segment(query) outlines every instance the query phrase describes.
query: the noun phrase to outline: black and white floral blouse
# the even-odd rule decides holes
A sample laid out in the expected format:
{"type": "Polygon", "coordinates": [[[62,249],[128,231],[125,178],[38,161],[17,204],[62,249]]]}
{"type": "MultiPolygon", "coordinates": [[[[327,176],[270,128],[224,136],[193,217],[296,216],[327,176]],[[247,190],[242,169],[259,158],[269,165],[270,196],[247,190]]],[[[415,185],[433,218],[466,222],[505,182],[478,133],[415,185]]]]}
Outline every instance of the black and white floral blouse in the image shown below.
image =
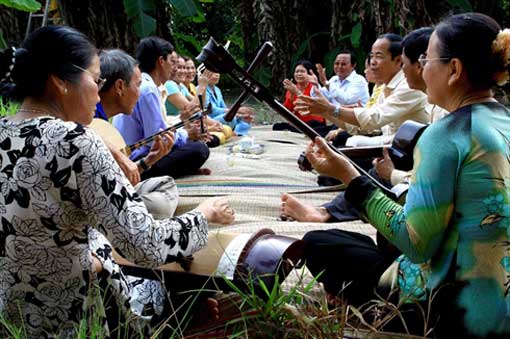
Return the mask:
{"type": "Polygon", "coordinates": [[[73,332],[82,314],[89,307],[88,292],[97,279],[92,267],[91,250],[98,256],[118,292],[132,305],[145,303],[133,294],[138,283],[131,284],[119,272],[118,266],[111,260],[111,245],[128,260],[145,267],[155,267],[178,257],[189,255],[205,246],[207,241],[207,221],[202,213],[193,211],[172,219],[154,220],[98,136],[91,130],[80,125],[49,117],[43,117],[14,123],[5,119],[0,121],[0,312],[12,319],[22,319],[30,337],[45,337],[73,332]]]}

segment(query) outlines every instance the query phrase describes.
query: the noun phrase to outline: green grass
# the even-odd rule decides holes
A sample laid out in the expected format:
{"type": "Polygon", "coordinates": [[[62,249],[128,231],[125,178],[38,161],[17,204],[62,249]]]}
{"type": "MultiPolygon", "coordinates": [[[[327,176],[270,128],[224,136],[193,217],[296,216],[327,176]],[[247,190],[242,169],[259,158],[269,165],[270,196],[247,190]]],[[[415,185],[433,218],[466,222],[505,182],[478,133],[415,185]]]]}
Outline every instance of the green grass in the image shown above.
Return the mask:
{"type": "Polygon", "coordinates": [[[19,105],[18,103],[10,102],[6,104],[4,104],[0,99],[0,117],[14,115],[17,111],[19,107],[19,105]]]}
{"type": "MultiPolygon", "coordinates": [[[[359,308],[343,303],[333,310],[329,308],[323,291],[317,288],[316,279],[306,280],[302,269],[297,283],[284,291],[277,277],[274,286],[267,285],[264,280],[247,279],[248,289],[243,289],[229,282],[230,287],[241,299],[238,312],[239,316],[215,328],[209,328],[201,334],[205,334],[211,330],[221,330],[231,338],[333,338],[340,337],[345,333],[353,333],[359,330],[364,331],[379,332],[390,319],[400,318],[399,305],[394,305],[383,299],[375,300],[359,308]],[[367,317],[368,314],[381,314],[377,317],[367,317]]],[[[100,339],[106,337],[102,323],[105,314],[100,297],[95,296],[97,305],[92,313],[84,316],[76,330],[77,338],[89,338],[100,339]]],[[[257,110],[256,122],[260,124],[271,124],[282,119],[266,105],[251,98],[246,103],[257,110]]],[[[18,326],[7,320],[0,314],[0,338],[24,339],[28,337],[23,324],[18,326]]],[[[17,104],[0,104],[0,116],[14,115],[18,108],[17,104]]],[[[182,321],[169,337],[174,338],[181,337],[189,322],[187,318],[182,321]]],[[[151,339],[162,338],[161,333],[169,325],[163,324],[154,330],[151,339]]],[[[197,291],[190,291],[188,310],[186,314],[190,312],[192,304],[196,302],[197,291]]],[[[231,103],[237,98],[238,93],[228,93],[226,101],[231,103]]],[[[129,319],[119,326],[129,327],[129,319]]],[[[429,334],[427,324],[424,324],[424,333],[429,334]]],[[[145,337],[141,333],[134,336],[141,338],[145,337]]]]}
{"type": "Polygon", "coordinates": [[[24,326],[22,325],[16,325],[9,321],[0,313],[0,334],[2,338],[17,339],[22,339],[27,338],[26,332],[24,326]]]}
{"type": "MultiPolygon", "coordinates": [[[[238,295],[237,310],[229,321],[195,332],[187,330],[188,320],[186,319],[168,334],[168,324],[162,324],[154,330],[151,339],[166,338],[180,338],[186,333],[195,336],[205,336],[214,331],[219,337],[232,338],[335,338],[346,336],[353,338],[364,338],[370,333],[370,337],[387,338],[417,338],[404,334],[386,334],[380,330],[391,320],[401,318],[398,305],[394,305],[383,299],[372,301],[358,308],[353,307],[345,303],[340,303],[334,310],[329,307],[324,293],[315,280],[305,277],[304,270],[299,270],[293,274],[299,274],[297,283],[284,291],[278,277],[275,284],[271,286],[263,280],[249,278],[246,283],[247,288],[242,288],[227,281],[232,291],[238,295]]],[[[99,304],[94,307],[92,314],[85,315],[76,330],[76,338],[86,338],[101,339],[106,337],[102,324],[106,313],[102,307],[101,296],[99,292],[92,297],[99,304]]],[[[22,339],[27,338],[23,326],[15,326],[0,315],[0,338],[22,339]]],[[[197,291],[189,291],[191,304],[196,302],[197,291]]],[[[135,332],[130,334],[130,338],[144,338],[143,333],[135,332]]],[[[119,326],[129,328],[130,319],[119,326]]],[[[424,333],[431,334],[426,324],[424,324],[424,333]]]]}

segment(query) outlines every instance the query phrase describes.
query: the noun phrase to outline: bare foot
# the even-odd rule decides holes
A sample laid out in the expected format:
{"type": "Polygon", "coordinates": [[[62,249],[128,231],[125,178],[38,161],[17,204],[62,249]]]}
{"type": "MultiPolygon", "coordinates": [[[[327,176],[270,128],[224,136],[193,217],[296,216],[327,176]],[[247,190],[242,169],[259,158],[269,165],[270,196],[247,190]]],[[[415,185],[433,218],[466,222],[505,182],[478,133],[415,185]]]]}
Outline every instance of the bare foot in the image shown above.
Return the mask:
{"type": "Polygon", "coordinates": [[[330,215],[326,209],[321,207],[316,207],[306,204],[302,202],[296,198],[284,192],[281,197],[280,215],[286,217],[286,219],[291,218],[297,221],[310,222],[326,222],[330,217],[330,215]]]}
{"type": "Polygon", "coordinates": [[[193,315],[192,321],[190,325],[193,330],[201,329],[210,327],[214,322],[218,321],[220,317],[220,313],[219,304],[217,300],[213,298],[206,298],[205,300],[201,301],[193,315]]]}
{"type": "Polygon", "coordinates": [[[340,309],[345,303],[346,305],[346,301],[340,297],[330,293],[326,292],[326,300],[330,308],[335,309],[340,309]]]}
{"type": "Polygon", "coordinates": [[[208,168],[201,168],[197,170],[196,174],[201,175],[210,175],[212,174],[212,170],[208,168]]]}
{"type": "Polygon", "coordinates": [[[194,313],[192,321],[189,334],[182,339],[209,338],[222,338],[227,337],[226,327],[230,321],[235,321],[241,319],[243,315],[243,311],[241,309],[242,299],[238,294],[230,293],[227,295],[221,295],[217,300],[216,297],[208,298],[200,302],[199,306],[194,313]],[[201,336],[201,334],[205,334],[205,336],[201,336]]]}
{"type": "Polygon", "coordinates": [[[211,321],[217,321],[220,317],[220,315],[219,304],[217,300],[212,298],[207,298],[205,305],[206,303],[206,305],[208,317],[211,321]]]}
{"type": "Polygon", "coordinates": [[[226,224],[230,224],[234,221],[235,217],[235,212],[233,208],[229,204],[228,200],[225,198],[211,198],[203,201],[197,208],[197,210],[201,211],[206,217],[210,223],[226,224]]]}

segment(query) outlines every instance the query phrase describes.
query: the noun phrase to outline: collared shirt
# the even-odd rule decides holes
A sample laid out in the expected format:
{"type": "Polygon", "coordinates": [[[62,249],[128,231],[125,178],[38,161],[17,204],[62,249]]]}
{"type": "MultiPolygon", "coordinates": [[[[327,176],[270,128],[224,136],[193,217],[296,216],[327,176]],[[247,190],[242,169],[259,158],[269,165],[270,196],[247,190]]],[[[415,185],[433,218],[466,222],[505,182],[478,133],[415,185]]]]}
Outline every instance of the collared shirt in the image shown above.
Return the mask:
{"type": "Polygon", "coordinates": [[[108,121],[108,118],[101,103],[99,101],[96,105],[96,110],[94,118],[102,119],[103,120],[108,121]]]}
{"type": "Polygon", "coordinates": [[[425,108],[430,117],[430,122],[432,123],[439,120],[448,114],[449,112],[437,105],[428,103],[427,104],[425,108]]]}
{"type": "Polygon", "coordinates": [[[353,70],[349,76],[342,80],[336,75],[329,80],[329,90],[325,87],[321,87],[321,92],[332,104],[347,105],[357,104],[359,100],[365,106],[369,98],[368,84],[365,78],[357,73],[353,70]]]}
{"type": "Polygon", "coordinates": [[[212,111],[210,117],[217,120],[223,117],[226,112],[227,107],[223,98],[221,90],[216,86],[212,87],[207,85],[206,92],[206,107],[211,104],[212,111]]]}
{"type": "MultiPolygon", "coordinates": [[[[301,115],[295,108],[294,102],[297,100],[298,96],[294,95],[290,90],[287,90],[285,94],[285,100],[283,104],[286,108],[297,116],[301,120],[305,122],[316,121],[324,124],[326,120],[322,117],[317,115],[309,114],[305,115],[301,115]]],[[[311,96],[313,88],[313,83],[309,83],[301,93],[306,96],[311,96]]]]}
{"type": "MultiPolygon", "coordinates": [[[[430,122],[433,123],[441,119],[446,116],[449,112],[442,108],[434,104],[426,103],[425,109],[430,117],[430,122]]],[[[400,183],[407,183],[411,175],[411,171],[401,171],[396,169],[391,172],[391,182],[393,186],[400,183]]]]}
{"type": "Polygon", "coordinates": [[[377,103],[379,98],[379,97],[384,89],[384,85],[382,84],[375,84],[373,88],[372,94],[367,102],[368,103],[364,106],[367,108],[371,107],[377,103]]]}
{"type": "Polygon", "coordinates": [[[198,95],[197,88],[193,83],[189,83],[189,87],[187,89],[189,93],[193,96],[197,96],[198,95]]]}
{"type": "MultiPolygon", "coordinates": [[[[365,106],[365,108],[367,108],[371,107],[377,103],[380,95],[381,95],[384,88],[384,84],[375,84],[371,95],[365,106]]],[[[340,127],[347,131],[349,134],[354,135],[363,134],[364,131],[361,130],[359,126],[353,125],[345,122],[344,126],[338,126],[340,127]]],[[[372,130],[373,131],[366,131],[367,134],[370,134],[376,132],[372,130]]]]}
{"type": "Polygon", "coordinates": [[[172,115],[174,116],[179,114],[179,109],[169,101],[168,102],[168,97],[180,93],[187,99],[191,97],[191,95],[187,89],[183,84],[179,84],[172,80],[168,80],[163,86],[166,91],[166,100],[164,100],[167,115],[172,115]]]}
{"type": "MultiPolygon", "coordinates": [[[[116,115],[113,119],[113,124],[120,132],[127,144],[133,144],[138,141],[153,135],[168,127],[162,116],[161,111],[161,101],[159,89],[150,75],[146,73],[142,73],[142,83],[140,89],[140,96],[131,115],[122,114],[116,115]]],[[[130,157],[133,161],[148,154],[151,145],[145,145],[133,151],[130,157]]],[[[185,144],[187,140],[187,134],[185,130],[177,130],[175,134],[175,140],[174,147],[185,144]]]]}
{"type": "Polygon", "coordinates": [[[238,135],[246,135],[251,128],[251,124],[248,123],[237,117],[236,117],[230,122],[225,121],[224,117],[226,113],[226,109],[227,107],[223,98],[221,90],[216,86],[207,86],[206,91],[206,107],[208,107],[210,103],[212,111],[209,116],[225,125],[228,125],[233,128],[234,132],[238,135]]]}
{"type": "Polygon", "coordinates": [[[383,93],[380,95],[376,104],[369,108],[354,108],[355,115],[360,126],[360,130],[368,131],[380,129],[383,134],[383,143],[389,143],[402,123],[407,120],[412,120],[423,123],[429,123],[430,117],[425,108],[427,101],[427,97],[422,91],[410,89],[402,71],[399,71],[384,88],[383,93]]]}

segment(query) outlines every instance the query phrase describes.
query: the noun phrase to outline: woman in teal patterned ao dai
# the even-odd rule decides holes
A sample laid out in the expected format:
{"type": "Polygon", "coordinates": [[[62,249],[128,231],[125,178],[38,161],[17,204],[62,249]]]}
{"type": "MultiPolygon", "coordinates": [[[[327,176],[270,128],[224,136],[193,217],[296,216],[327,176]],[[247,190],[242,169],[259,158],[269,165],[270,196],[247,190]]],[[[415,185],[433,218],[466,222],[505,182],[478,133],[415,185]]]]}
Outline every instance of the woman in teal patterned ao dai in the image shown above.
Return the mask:
{"type": "Polygon", "coordinates": [[[405,255],[396,261],[401,264],[398,282],[401,297],[409,298],[409,290],[425,291],[429,297],[438,291],[440,319],[434,330],[436,336],[465,338],[490,337],[509,337],[510,330],[510,110],[493,100],[491,86],[507,82],[510,59],[510,29],[502,30],[493,19],[481,14],[469,13],[449,17],[439,24],[431,37],[426,54],[420,56],[429,102],[440,106],[452,114],[429,126],[420,139],[414,153],[414,166],[410,188],[405,206],[398,205],[386,196],[342,157],[330,151],[323,139],[318,139],[307,149],[307,156],[315,169],[324,174],[338,178],[347,185],[346,198],[358,208],[378,230],[405,255]],[[423,272],[416,272],[418,266],[423,272]]]}

